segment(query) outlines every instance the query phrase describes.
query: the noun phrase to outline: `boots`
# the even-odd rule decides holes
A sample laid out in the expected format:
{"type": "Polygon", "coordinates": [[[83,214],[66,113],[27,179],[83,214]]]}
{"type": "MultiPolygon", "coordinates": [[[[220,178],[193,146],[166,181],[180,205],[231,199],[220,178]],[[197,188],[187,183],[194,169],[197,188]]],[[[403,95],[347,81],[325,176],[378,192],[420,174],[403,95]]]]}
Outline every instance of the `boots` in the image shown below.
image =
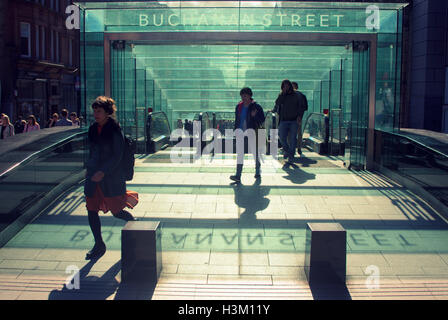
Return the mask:
{"type": "Polygon", "coordinates": [[[106,247],[104,242],[100,242],[102,243],[95,243],[94,247],[86,254],[86,260],[93,260],[98,259],[104,255],[106,251],[106,247]]]}
{"type": "Polygon", "coordinates": [[[238,183],[241,182],[241,177],[243,166],[243,164],[237,164],[237,168],[236,173],[235,175],[230,176],[230,179],[238,183]]]}
{"type": "Polygon", "coordinates": [[[93,234],[95,240],[95,244],[93,248],[86,254],[86,260],[90,260],[97,259],[104,255],[106,251],[106,247],[101,234],[101,224],[100,219],[98,215],[98,212],[92,211],[88,211],[88,215],[89,225],[93,234]]]}
{"type": "Polygon", "coordinates": [[[132,214],[125,210],[123,210],[118,213],[113,215],[117,218],[121,219],[125,221],[137,221],[138,219],[132,216],[132,214]]]}

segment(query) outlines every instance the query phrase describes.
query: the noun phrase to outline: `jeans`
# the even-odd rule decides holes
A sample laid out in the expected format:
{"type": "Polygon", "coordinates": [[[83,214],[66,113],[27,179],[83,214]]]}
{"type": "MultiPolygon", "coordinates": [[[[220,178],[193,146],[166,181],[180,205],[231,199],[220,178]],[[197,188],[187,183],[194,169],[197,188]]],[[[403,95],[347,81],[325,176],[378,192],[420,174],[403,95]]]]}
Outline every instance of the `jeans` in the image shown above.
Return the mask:
{"type": "Polygon", "coordinates": [[[260,156],[258,150],[258,143],[257,141],[250,143],[249,142],[247,137],[244,137],[244,146],[243,144],[244,149],[242,148],[238,148],[237,146],[237,165],[236,176],[241,177],[242,172],[243,168],[244,158],[246,152],[244,151],[246,150],[253,155],[255,162],[255,169],[256,173],[254,174],[258,175],[261,174],[261,167],[260,156]]]}
{"type": "Polygon", "coordinates": [[[295,151],[297,143],[297,139],[298,125],[297,121],[282,121],[279,125],[279,138],[283,148],[284,152],[290,160],[294,160],[295,151]]]}

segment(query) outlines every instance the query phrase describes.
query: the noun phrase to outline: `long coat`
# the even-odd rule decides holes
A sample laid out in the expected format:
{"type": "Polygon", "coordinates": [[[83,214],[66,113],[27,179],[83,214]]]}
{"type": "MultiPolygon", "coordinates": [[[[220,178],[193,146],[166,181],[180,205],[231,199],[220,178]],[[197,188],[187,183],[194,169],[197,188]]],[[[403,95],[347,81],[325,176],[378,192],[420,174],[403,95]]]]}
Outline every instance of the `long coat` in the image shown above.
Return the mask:
{"type": "Polygon", "coordinates": [[[87,197],[93,197],[95,193],[97,183],[92,181],[91,178],[98,170],[104,172],[104,178],[98,183],[105,197],[113,197],[122,195],[126,193],[126,180],[120,164],[124,149],[124,137],[121,129],[118,123],[114,119],[110,118],[102,128],[101,134],[98,134],[98,124],[95,122],[89,129],[88,136],[90,147],[90,155],[86,165],[87,172],[85,181],[84,192],[87,197]]]}

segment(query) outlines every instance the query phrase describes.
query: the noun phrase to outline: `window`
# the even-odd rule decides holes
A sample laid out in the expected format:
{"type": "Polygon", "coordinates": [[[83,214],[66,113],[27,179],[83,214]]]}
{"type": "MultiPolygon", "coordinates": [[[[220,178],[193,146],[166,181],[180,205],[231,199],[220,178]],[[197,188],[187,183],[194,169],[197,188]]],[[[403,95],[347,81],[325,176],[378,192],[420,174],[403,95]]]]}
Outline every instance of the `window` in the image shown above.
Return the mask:
{"type": "Polygon", "coordinates": [[[60,58],[59,37],[59,33],[57,32],[55,32],[55,36],[56,40],[55,45],[55,56],[56,60],[55,60],[56,62],[60,62],[60,58]]]}
{"type": "Polygon", "coordinates": [[[20,25],[20,42],[21,56],[26,57],[31,57],[31,39],[30,32],[31,34],[30,28],[30,24],[25,22],[21,22],[20,25]]]}
{"type": "Polygon", "coordinates": [[[54,52],[54,41],[55,43],[54,35],[54,31],[52,30],[50,30],[50,57],[51,61],[54,61],[55,57],[54,52]]]}
{"type": "Polygon", "coordinates": [[[45,27],[43,26],[41,26],[41,57],[44,61],[46,58],[46,46],[45,27]]]}
{"type": "Polygon", "coordinates": [[[69,51],[68,49],[69,57],[69,65],[72,66],[73,66],[73,40],[71,39],[70,38],[68,42],[69,46],[69,51]]]}
{"type": "Polygon", "coordinates": [[[40,59],[40,26],[36,25],[35,28],[35,55],[36,59],[40,59]]]}

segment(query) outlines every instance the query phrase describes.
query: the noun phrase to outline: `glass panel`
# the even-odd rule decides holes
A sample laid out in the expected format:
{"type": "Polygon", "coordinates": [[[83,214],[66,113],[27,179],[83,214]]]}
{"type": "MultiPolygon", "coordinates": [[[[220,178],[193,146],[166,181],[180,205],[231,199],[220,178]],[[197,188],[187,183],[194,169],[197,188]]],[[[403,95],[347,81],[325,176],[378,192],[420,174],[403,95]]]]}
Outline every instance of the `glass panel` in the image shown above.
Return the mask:
{"type": "MultiPolygon", "coordinates": [[[[104,94],[103,32],[145,32],[158,31],[173,32],[196,31],[220,31],[299,32],[378,33],[378,59],[376,105],[377,113],[376,128],[386,130],[397,128],[399,124],[402,13],[403,3],[374,3],[380,10],[379,28],[373,29],[366,24],[369,14],[366,10],[367,3],[316,2],[284,1],[274,2],[228,1],[169,1],[163,2],[151,1],[139,2],[125,1],[109,2],[81,2],[81,22],[82,114],[89,124],[93,119],[89,105],[99,95],[104,94]]],[[[256,99],[265,109],[271,109],[281,81],[286,78],[299,82],[299,88],[308,98],[310,110],[306,113],[321,111],[334,104],[338,94],[330,86],[330,70],[343,70],[343,80],[339,89],[343,113],[343,123],[350,122],[352,84],[351,79],[351,57],[349,52],[341,47],[319,46],[243,46],[235,44],[227,46],[208,45],[194,46],[155,46],[135,45],[134,52],[138,68],[146,70],[146,81],[154,81],[147,85],[147,107],[152,107],[154,111],[165,111],[172,126],[176,125],[178,119],[191,119],[196,113],[206,111],[230,111],[239,99],[238,90],[248,85],[254,90],[256,99]],[[342,58],[344,67],[339,67],[342,58]]],[[[132,88],[132,75],[127,73],[123,80],[126,84],[120,90],[128,92],[119,105],[131,112],[126,120],[126,127],[135,127],[135,97],[132,88]]],[[[132,65],[136,61],[126,60],[119,63],[132,65]]]]}
{"type": "MultiPolygon", "coordinates": [[[[164,1],[142,1],[138,2],[133,0],[123,0],[119,1],[115,0],[92,0],[88,1],[75,1],[81,8],[100,9],[108,9],[117,8],[121,9],[132,8],[192,8],[197,7],[201,8],[220,7],[235,8],[239,7],[266,8],[305,8],[328,9],[365,9],[367,3],[353,2],[327,2],[321,1],[317,2],[303,1],[254,1],[250,0],[242,1],[181,1],[170,0],[164,1]]],[[[374,3],[382,10],[386,10],[401,9],[408,5],[408,1],[404,0],[400,1],[394,0],[393,3],[374,3]]]]}
{"type": "Polygon", "coordinates": [[[369,74],[369,46],[367,42],[355,42],[353,46],[353,94],[351,118],[351,125],[348,136],[350,140],[350,167],[357,169],[364,169],[366,162],[366,141],[368,121],[369,74]]]}
{"type": "Polygon", "coordinates": [[[234,127],[235,113],[233,112],[215,112],[216,126],[215,128],[218,129],[223,137],[226,136],[232,137],[234,136],[230,133],[226,135],[226,129],[232,130],[233,132],[234,127]]]}
{"type": "Polygon", "coordinates": [[[103,46],[104,40],[103,33],[84,33],[84,41],[82,41],[82,50],[81,52],[84,70],[83,75],[83,85],[84,107],[82,113],[87,121],[86,122],[89,126],[94,120],[92,110],[90,106],[97,97],[104,94],[104,59],[103,46]]]}
{"type": "MultiPolygon", "coordinates": [[[[370,4],[312,3],[302,3],[298,1],[266,2],[264,6],[259,2],[255,3],[235,1],[231,3],[221,2],[205,2],[201,1],[183,2],[178,2],[140,2],[128,3],[122,2],[91,5],[87,5],[88,8],[96,8],[87,10],[86,19],[88,32],[145,32],[166,31],[170,32],[195,31],[260,31],[267,32],[276,31],[299,32],[348,32],[355,33],[378,32],[365,22],[373,13],[366,10],[370,4]]],[[[381,32],[396,32],[397,28],[396,9],[389,4],[378,4],[374,4],[379,10],[379,22],[377,26],[381,32]]]]}
{"type": "Polygon", "coordinates": [[[437,199],[448,206],[448,150],[445,136],[432,133],[433,137],[426,135],[413,133],[411,128],[409,131],[395,133],[380,131],[375,132],[377,144],[378,148],[375,153],[375,162],[381,166],[393,171],[394,173],[404,177],[417,184],[437,199]]]}
{"type": "Polygon", "coordinates": [[[149,132],[147,144],[147,153],[153,153],[166,147],[170,144],[170,140],[171,129],[166,114],[162,112],[155,112],[148,115],[148,124],[147,131],[149,132]]]}
{"type": "Polygon", "coordinates": [[[399,101],[400,76],[398,72],[399,68],[397,64],[401,63],[401,59],[396,58],[401,55],[401,36],[399,37],[395,34],[378,34],[378,48],[377,52],[378,56],[377,82],[376,109],[375,128],[378,129],[388,131],[392,131],[394,127],[397,128],[399,121],[398,109],[399,101]]]}
{"type": "MultiPolygon", "coordinates": [[[[111,96],[115,99],[117,106],[117,119],[123,129],[124,134],[138,140],[138,129],[136,121],[137,95],[137,78],[136,61],[132,54],[132,50],[131,46],[122,42],[113,42],[111,49],[111,96]]],[[[142,78],[139,95],[139,102],[143,104],[144,98],[144,81],[142,78]]],[[[141,127],[143,129],[143,123],[141,127]]],[[[142,72],[140,74],[142,77],[142,72]]]]}
{"type": "MultiPolygon", "coordinates": [[[[281,80],[290,79],[299,83],[299,90],[305,94],[313,106],[314,90],[319,87],[321,79],[328,79],[331,68],[335,65],[340,67],[341,56],[345,54],[346,50],[343,46],[328,47],[324,50],[317,46],[226,45],[155,45],[135,44],[134,53],[139,65],[144,66],[146,70],[147,78],[154,81],[154,110],[166,111],[172,110],[173,117],[169,114],[171,126],[175,127],[178,119],[191,118],[195,114],[202,112],[234,112],[235,105],[240,101],[239,92],[241,88],[247,86],[251,87],[254,93],[254,98],[266,111],[272,108],[280,90],[281,80]],[[193,114],[187,117],[181,115],[188,112],[193,114]]],[[[326,104],[329,105],[329,81],[325,84],[326,104]]]]}
{"type": "MultiPolygon", "coordinates": [[[[314,151],[320,152],[315,149],[316,145],[325,145],[327,141],[328,134],[327,127],[326,123],[328,119],[327,117],[320,113],[312,113],[306,118],[302,136],[303,142],[303,146],[310,146],[314,151]]],[[[319,150],[325,152],[327,150],[319,150]]]]}

